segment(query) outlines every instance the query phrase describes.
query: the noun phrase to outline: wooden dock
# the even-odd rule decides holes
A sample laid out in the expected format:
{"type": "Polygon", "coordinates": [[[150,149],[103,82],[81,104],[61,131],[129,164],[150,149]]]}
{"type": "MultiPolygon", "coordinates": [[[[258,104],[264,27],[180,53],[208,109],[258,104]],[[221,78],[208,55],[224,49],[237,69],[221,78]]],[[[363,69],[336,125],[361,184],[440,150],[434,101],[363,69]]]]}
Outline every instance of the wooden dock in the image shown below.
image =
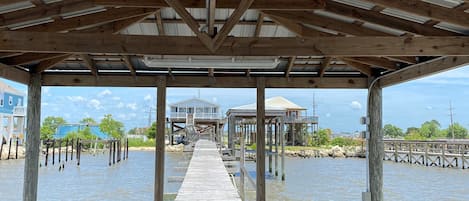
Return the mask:
{"type": "Polygon", "coordinates": [[[212,200],[223,201],[241,201],[240,197],[224,165],[215,143],[207,140],[199,140],[196,144],[185,178],[175,200],[178,201],[191,201],[204,200],[208,201],[212,200]]]}

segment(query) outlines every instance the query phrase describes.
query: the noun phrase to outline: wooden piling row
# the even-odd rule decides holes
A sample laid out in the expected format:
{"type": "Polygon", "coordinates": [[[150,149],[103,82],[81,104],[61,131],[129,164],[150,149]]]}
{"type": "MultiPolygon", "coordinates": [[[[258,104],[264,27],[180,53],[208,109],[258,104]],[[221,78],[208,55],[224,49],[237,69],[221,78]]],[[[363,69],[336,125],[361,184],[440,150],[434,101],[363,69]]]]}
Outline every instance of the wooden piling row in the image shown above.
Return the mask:
{"type": "Polygon", "coordinates": [[[1,159],[1,158],[3,150],[3,137],[1,137],[0,150],[0,161],[1,159]]]}

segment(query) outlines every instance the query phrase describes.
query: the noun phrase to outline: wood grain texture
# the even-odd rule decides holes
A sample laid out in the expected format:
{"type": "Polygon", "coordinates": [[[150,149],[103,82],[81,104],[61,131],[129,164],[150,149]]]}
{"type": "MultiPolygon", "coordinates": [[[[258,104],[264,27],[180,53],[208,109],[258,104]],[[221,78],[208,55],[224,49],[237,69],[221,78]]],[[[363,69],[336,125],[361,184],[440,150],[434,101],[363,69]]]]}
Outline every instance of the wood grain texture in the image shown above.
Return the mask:
{"type": "Polygon", "coordinates": [[[256,151],[256,201],[266,201],[265,170],[265,90],[266,84],[265,79],[261,77],[256,79],[257,83],[257,106],[256,121],[257,127],[256,125],[257,130],[256,143],[257,144],[256,151]]]}
{"type": "Polygon", "coordinates": [[[368,157],[369,167],[369,175],[370,183],[371,201],[383,201],[383,166],[384,148],[382,126],[382,89],[377,82],[369,90],[368,110],[368,114],[370,119],[369,129],[370,135],[368,142],[369,153],[368,157]]]}

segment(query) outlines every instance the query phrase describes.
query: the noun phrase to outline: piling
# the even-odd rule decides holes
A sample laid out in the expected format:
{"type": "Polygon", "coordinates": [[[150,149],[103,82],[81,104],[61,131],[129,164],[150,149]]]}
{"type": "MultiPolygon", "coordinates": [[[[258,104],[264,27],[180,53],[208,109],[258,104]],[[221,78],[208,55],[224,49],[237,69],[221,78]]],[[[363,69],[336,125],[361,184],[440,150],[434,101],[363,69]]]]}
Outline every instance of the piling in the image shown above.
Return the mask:
{"type": "Polygon", "coordinates": [[[73,154],[74,150],[74,142],[72,138],[71,143],[71,151],[70,160],[73,160],[73,158],[74,152],[73,154]]]}
{"type": "Polygon", "coordinates": [[[9,142],[9,146],[7,159],[10,159],[11,147],[12,142],[12,138],[10,138],[9,142]]]}
{"type": "Polygon", "coordinates": [[[18,159],[18,151],[19,141],[19,137],[17,137],[16,140],[16,148],[15,159],[18,159]]]}
{"type": "Polygon", "coordinates": [[[80,139],[77,139],[77,146],[76,150],[77,149],[76,151],[77,155],[76,157],[77,161],[77,165],[80,166],[81,152],[81,148],[82,144],[80,143],[80,139]]]}
{"type": "Polygon", "coordinates": [[[129,151],[128,153],[129,148],[128,141],[128,137],[126,140],[126,159],[128,159],[129,151]]]}
{"type": "Polygon", "coordinates": [[[53,140],[52,143],[52,165],[55,165],[55,140],[53,140]]]}
{"type": "Polygon", "coordinates": [[[49,149],[49,139],[47,139],[46,142],[46,150],[45,163],[46,168],[48,164],[49,149]]]}
{"type": "Polygon", "coordinates": [[[58,155],[59,153],[58,157],[58,161],[60,165],[61,159],[61,148],[62,140],[59,140],[58,155]]]}
{"type": "Polygon", "coordinates": [[[121,162],[120,161],[121,156],[120,158],[121,145],[120,142],[122,141],[118,140],[117,143],[116,147],[117,145],[117,163],[121,162]]]}
{"type": "Polygon", "coordinates": [[[113,157],[112,155],[113,160],[113,164],[115,164],[116,160],[115,161],[116,157],[116,141],[113,141],[113,146],[112,144],[113,148],[113,157]]]}
{"type": "Polygon", "coordinates": [[[3,137],[1,137],[0,150],[0,161],[1,159],[3,148],[3,137]]]}
{"type": "Polygon", "coordinates": [[[278,144],[279,144],[278,142],[279,138],[278,131],[279,127],[277,121],[275,124],[275,132],[274,130],[275,136],[275,160],[274,158],[275,162],[275,176],[278,176],[278,152],[279,154],[278,149],[278,144]]]}
{"type": "Polygon", "coordinates": [[[112,141],[109,141],[109,166],[111,166],[112,162],[111,164],[112,152],[112,141]]]}
{"type": "Polygon", "coordinates": [[[66,153],[65,158],[66,163],[68,160],[68,149],[69,141],[70,140],[66,139],[66,146],[65,155],[66,153]]]}
{"type": "Polygon", "coordinates": [[[79,160],[79,143],[80,139],[78,138],[77,137],[76,144],[76,159],[79,160]]]}
{"type": "Polygon", "coordinates": [[[272,126],[269,122],[269,124],[267,124],[268,128],[269,142],[269,154],[268,158],[269,162],[269,173],[272,173],[272,154],[273,148],[272,150],[273,146],[272,145],[273,141],[272,130],[272,126]]]}

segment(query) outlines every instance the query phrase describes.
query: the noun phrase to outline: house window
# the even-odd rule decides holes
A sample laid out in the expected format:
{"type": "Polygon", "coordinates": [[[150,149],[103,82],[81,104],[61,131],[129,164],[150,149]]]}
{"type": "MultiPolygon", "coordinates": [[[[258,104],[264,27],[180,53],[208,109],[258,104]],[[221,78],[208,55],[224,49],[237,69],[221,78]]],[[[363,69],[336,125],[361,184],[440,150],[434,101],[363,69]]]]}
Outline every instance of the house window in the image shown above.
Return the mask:
{"type": "Polygon", "coordinates": [[[19,99],[18,100],[17,106],[21,106],[22,102],[22,99],[21,98],[19,99]]]}
{"type": "Polygon", "coordinates": [[[11,106],[13,103],[13,97],[11,95],[9,98],[9,105],[11,106]]]}

